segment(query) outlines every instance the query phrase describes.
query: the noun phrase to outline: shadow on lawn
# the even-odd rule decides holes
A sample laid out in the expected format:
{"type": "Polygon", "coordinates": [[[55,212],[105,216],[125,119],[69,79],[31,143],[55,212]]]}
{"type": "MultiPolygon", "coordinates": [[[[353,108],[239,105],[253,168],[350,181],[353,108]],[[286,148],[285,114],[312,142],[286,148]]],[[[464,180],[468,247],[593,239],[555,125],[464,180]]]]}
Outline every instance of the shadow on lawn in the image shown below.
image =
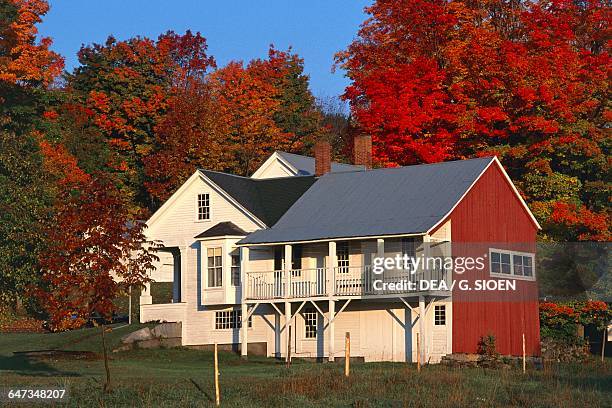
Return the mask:
{"type": "Polygon", "coordinates": [[[75,372],[59,370],[48,364],[47,363],[22,354],[15,354],[11,356],[6,356],[0,355],[0,373],[5,372],[10,372],[18,375],[27,376],[47,377],[56,376],[63,376],[76,377],[81,375],[75,372]]]}

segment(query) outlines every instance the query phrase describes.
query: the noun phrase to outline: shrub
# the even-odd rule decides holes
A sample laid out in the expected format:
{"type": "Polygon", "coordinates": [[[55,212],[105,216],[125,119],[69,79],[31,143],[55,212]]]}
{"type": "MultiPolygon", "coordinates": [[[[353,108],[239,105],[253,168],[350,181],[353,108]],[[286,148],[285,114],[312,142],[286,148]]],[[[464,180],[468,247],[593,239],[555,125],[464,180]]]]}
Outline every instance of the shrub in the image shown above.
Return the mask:
{"type": "Polygon", "coordinates": [[[590,301],[578,301],[561,304],[546,302],[540,304],[540,317],[541,337],[552,339],[570,344],[580,344],[585,341],[577,335],[577,329],[579,324],[584,326],[591,325],[595,326],[599,330],[606,328],[612,318],[612,313],[605,302],[588,300],[590,301]]]}

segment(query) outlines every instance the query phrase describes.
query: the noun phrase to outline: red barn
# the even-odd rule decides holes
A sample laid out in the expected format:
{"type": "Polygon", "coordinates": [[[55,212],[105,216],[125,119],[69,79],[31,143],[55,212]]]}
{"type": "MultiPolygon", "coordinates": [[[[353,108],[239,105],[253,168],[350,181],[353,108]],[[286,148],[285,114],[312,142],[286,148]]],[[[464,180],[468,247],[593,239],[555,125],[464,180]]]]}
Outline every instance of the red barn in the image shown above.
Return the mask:
{"type": "MultiPolygon", "coordinates": [[[[509,273],[505,270],[493,276],[509,275],[516,283],[516,290],[509,293],[504,291],[464,292],[457,285],[453,290],[453,353],[477,353],[480,337],[491,334],[495,336],[497,351],[506,355],[522,355],[522,336],[525,334],[526,355],[540,355],[538,292],[533,255],[529,256],[532,273],[528,276],[514,274],[520,256],[521,266],[526,254],[536,254],[536,236],[540,227],[496,157],[452,210],[445,220],[450,220],[454,256],[477,256],[491,251],[491,248],[499,249],[500,257],[509,257],[509,273]]],[[[491,262],[487,262],[483,271],[471,271],[463,276],[455,273],[455,279],[467,279],[473,288],[476,280],[488,280],[491,275],[491,262]]]]}

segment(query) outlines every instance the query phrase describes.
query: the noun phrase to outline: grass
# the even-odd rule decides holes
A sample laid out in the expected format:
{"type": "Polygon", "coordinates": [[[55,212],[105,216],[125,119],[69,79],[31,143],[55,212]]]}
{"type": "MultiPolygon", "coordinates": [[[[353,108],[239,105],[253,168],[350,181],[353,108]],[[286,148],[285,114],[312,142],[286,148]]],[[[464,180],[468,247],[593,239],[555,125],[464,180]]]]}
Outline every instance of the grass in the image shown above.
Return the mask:
{"type": "MultiPolygon", "coordinates": [[[[531,371],[524,375],[518,370],[455,369],[439,366],[427,366],[419,374],[413,365],[394,363],[353,364],[350,378],[344,378],[342,364],[320,364],[297,361],[288,369],[281,363],[271,359],[251,357],[247,363],[232,353],[220,353],[221,406],[236,407],[271,406],[304,407],[394,407],[411,406],[434,407],[495,407],[499,406],[568,407],[579,406],[612,407],[612,380],[610,374],[610,360],[603,364],[595,360],[584,365],[570,364],[549,366],[540,371],[531,371]]],[[[27,387],[60,386],[70,388],[69,406],[183,406],[187,407],[214,406],[213,357],[210,352],[186,349],[139,350],[112,354],[113,392],[102,394],[103,364],[102,360],[70,360],[58,358],[49,360],[34,360],[11,352],[56,347],[69,350],[100,351],[99,338],[93,328],[60,334],[0,334],[0,387],[27,387]]],[[[107,336],[112,347],[132,327],[115,330],[107,336]]]]}

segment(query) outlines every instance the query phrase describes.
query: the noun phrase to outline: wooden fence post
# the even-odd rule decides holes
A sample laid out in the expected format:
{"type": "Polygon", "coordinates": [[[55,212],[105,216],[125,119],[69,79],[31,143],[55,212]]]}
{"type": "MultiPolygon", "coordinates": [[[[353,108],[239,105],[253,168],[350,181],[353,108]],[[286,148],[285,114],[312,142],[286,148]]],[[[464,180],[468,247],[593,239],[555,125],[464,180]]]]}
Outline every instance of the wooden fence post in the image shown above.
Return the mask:
{"type": "Polygon", "coordinates": [[[416,334],[417,352],[417,371],[420,372],[421,366],[421,362],[420,343],[420,339],[419,337],[420,333],[418,333],[416,334]]]}
{"type": "Polygon", "coordinates": [[[523,332],[522,337],[522,363],[523,373],[527,372],[526,371],[526,354],[525,339],[525,335],[523,332]]]}
{"type": "Polygon", "coordinates": [[[214,344],[214,372],[215,392],[215,396],[216,406],[220,406],[220,400],[219,379],[218,357],[218,346],[216,342],[214,344]]]}
{"type": "Polygon", "coordinates": [[[350,332],[346,332],[345,343],[345,376],[349,378],[350,370],[350,332]]]}

